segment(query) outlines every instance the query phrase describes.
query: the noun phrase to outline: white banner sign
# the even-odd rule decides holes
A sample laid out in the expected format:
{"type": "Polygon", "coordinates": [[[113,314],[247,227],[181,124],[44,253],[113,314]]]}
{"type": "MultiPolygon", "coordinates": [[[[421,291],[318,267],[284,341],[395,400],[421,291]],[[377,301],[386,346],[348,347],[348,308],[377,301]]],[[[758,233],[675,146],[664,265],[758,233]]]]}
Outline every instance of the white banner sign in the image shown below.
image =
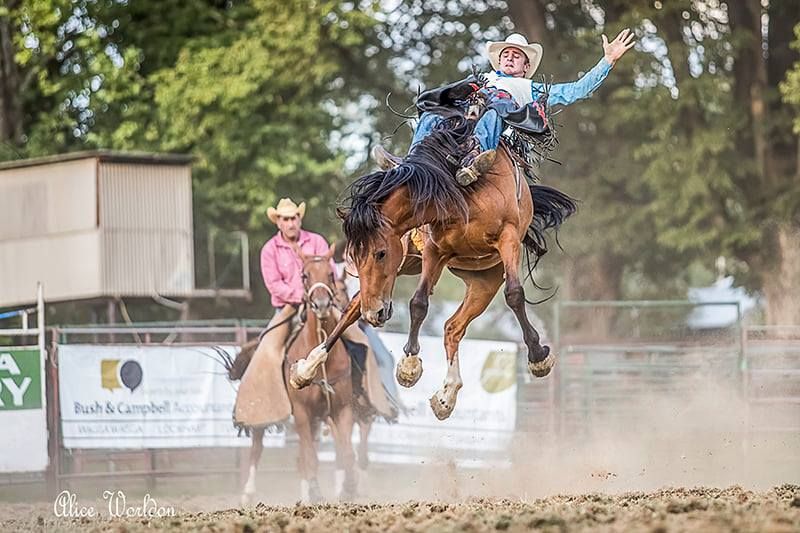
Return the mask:
{"type": "Polygon", "coordinates": [[[43,361],[42,356],[38,347],[24,347],[18,348],[0,347],[0,425],[3,429],[0,439],[0,472],[7,473],[44,471],[48,465],[47,430],[45,408],[43,361]]]}
{"type": "MultiPolygon", "coordinates": [[[[398,387],[399,396],[405,410],[400,416],[397,424],[375,423],[369,438],[371,454],[378,461],[405,462],[419,462],[422,458],[447,459],[461,457],[459,463],[480,465],[494,452],[504,452],[508,449],[515,426],[517,385],[516,380],[516,368],[517,344],[508,342],[463,339],[459,348],[459,360],[463,387],[460,391],[454,411],[448,419],[441,421],[436,418],[431,409],[429,399],[443,384],[447,371],[447,364],[442,337],[420,337],[423,373],[419,381],[412,388],[398,387]]],[[[394,357],[395,363],[404,355],[403,347],[407,340],[407,334],[381,333],[381,338],[394,357]]]]}
{"type": "MultiPolygon", "coordinates": [[[[239,437],[231,421],[236,393],[235,387],[227,378],[215,352],[207,347],[146,347],[75,345],[61,345],[59,349],[59,389],[63,442],[65,448],[160,448],[238,446],[250,446],[251,438],[239,437]]],[[[286,435],[266,433],[265,446],[283,446],[286,435]]],[[[223,347],[233,356],[237,348],[223,347]]]]}

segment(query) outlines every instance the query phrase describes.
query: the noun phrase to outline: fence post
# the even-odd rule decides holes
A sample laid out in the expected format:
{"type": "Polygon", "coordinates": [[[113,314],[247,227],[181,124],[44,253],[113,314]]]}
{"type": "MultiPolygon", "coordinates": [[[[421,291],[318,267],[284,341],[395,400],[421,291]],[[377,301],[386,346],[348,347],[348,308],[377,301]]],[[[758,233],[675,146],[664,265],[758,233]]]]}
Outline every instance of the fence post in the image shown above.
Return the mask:
{"type": "Polygon", "coordinates": [[[51,343],[45,380],[45,387],[50,394],[47,403],[48,449],[49,461],[48,470],[46,475],[48,496],[52,499],[61,491],[61,448],[59,388],[58,371],[58,337],[59,333],[57,328],[52,328],[51,333],[51,343]]]}

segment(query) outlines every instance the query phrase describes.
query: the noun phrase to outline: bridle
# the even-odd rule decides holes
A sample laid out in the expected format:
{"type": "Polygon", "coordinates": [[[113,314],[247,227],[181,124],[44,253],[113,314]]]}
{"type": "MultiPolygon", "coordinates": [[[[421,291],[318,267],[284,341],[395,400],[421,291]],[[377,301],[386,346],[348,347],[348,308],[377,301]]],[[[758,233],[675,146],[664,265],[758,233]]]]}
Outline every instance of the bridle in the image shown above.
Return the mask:
{"type": "MultiPolygon", "coordinates": [[[[303,270],[303,278],[305,293],[303,302],[306,308],[310,308],[317,318],[316,325],[316,334],[318,343],[324,342],[327,338],[327,333],[324,329],[322,323],[327,316],[323,317],[313,303],[311,296],[316,289],[324,289],[329,295],[331,299],[331,305],[336,306],[336,297],[334,291],[329,284],[322,282],[316,282],[307,287],[305,285],[306,275],[305,270],[306,264],[328,261],[328,257],[320,256],[307,257],[304,263],[303,270]]],[[[332,413],[332,399],[333,389],[332,384],[328,377],[325,364],[322,364],[320,368],[322,373],[322,379],[313,382],[320,386],[323,391],[326,401],[328,414],[332,413]]],[[[341,378],[335,378],[336,381],[341,378]]]]}
{"type": "MultiPolygon", "coordinates": [[[[336,298],[334,290],[327,283],[318,281],[307,287],[305,285],[305,263],[304,266],[303,272],[304,280],[304,304],[313,311],[319,321],[327,317],[321,315],[319,311],[315,306],[311,298],[313,292],[319,289],[323,289],[327,292],[331,299],[331,305],[336,305],[336,298]]],[[[307,264],[319,262],[328,260],[323,256],[314,256],[307,259],[307,264]]]]}

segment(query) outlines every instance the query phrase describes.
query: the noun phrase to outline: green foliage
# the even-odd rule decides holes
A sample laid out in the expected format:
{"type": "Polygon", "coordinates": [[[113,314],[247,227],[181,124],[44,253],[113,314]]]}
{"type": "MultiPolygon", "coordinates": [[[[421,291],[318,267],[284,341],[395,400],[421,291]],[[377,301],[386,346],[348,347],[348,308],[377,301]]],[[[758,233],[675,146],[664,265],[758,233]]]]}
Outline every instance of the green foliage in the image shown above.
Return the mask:
{"type": "MultiPolygon", "coordinates": [[[[783,99],[786,103],[794,106],[800,110],[800,61],[795,63],[793,67],[787,74],[786,79],[780,84],[780,89],[783,99]]],[[[800,22],[794,29],[796,39],[791,46],[794,50],[800,50],[800,22]]],[[[800,112],[794,119],[793,129],[794,133],[800,134],[800,112]]]]}
{"type": "MultiPolygon", "coordinates": [[[[591,99],[572,105],[557,116],[560,128],[559,165],[547,164],[540,170],[544,181],[582,199],[580,214],[568,222],[561,237],[578,278],[595,264],[616,265],[610,285],[619,296],[671,296],[698,278],[691,269],[709,272],[719,254],[733,258],[741,279],[757,289],[761,281],[752,274],[772,256],[764,251],[774,225],[796,218],[800,199],[795,174],[797,142],[788,125],[800,133],[800,61],[780,80],[770,80],[765,97],[770,110],[763,124],[774,152],[774,184],[768,187],[752,151],[751,103],[737,94],[743,52],[762,44],[730,22],[736,3],[711,1],[521,0],[370,2],[247,0],[23,0],[0,12],[14,29],[15,61],[20,70],[24,141],[3,144],[2,159],[91,148],[186,152],[194,155],[195,225],[199,248],[211,227],[248,232],[252,242],[253,287],[260,287],[257,249],[273,232],[264,211],[284,195],[309,202],[305,226],[333,237],[339,229],[332,209],[345,184],[368,167],[367,150],[376,141],[402,153],[412,130],[404,126],[391,136],[402,121],[383,104],[388,92],[395,108],[404,110],[417,91],[466,76],[473,66],[482,71],[488,64],[481,54],[486,39],[503,39],[515,26],[509,15],[539,6],[544,18],[544,58],[537,75],[556,82],[574,80],[602,57],[601,33],[613,38],[621,28],[634,28],[640,44],[623,58],[591,99]]],[[[543,263],[545,280],[564,284],[560,256],[554,251],[543,263]]],[[[792,12],[791,2],[772,1],[764,9],[777,17],[792,12]]],[[[796,26],[794,50],[800,50],[800,25],[796,26]]]]}

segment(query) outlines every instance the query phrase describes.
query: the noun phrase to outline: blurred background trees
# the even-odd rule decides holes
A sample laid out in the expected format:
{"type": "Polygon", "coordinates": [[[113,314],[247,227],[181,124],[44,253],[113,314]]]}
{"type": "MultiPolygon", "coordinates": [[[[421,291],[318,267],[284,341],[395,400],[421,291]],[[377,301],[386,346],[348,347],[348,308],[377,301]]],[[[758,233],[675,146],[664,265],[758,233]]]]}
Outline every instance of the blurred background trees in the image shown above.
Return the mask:
{"type": "MultiPolygon", "coordinates": [[[[473,1],[451,0],[360,2],[273,0],[7,0],[0,8],[0,157],[4,160],[92,148],[184,152],[197,156],[194,168],[195,226],[200,250],[210,229],[247,231],[252,241],[254,303],[248,307],[209,307],[203,313],[262,316],[269,310],[258,271],[257,250],[273,232],[264,211],[284,195],[309,202],[306,226],[334,238],[339,228],[332,211],[342,187],[369,167],[368,150],[377,141],[400,153],[406,148],[412,129],[384,103],[404,112],[416,92],[488,67],[482,55],[483,43],[517,31],[542,43],[546,54],[537,74],[555,82],[574,80],[602,57],[601,37],[631,27],[639,44],[621,60],[595,95],[560,112],[559,162],[542,167],[543,180],[581,199],[581,209],[560,235],[567,253],[552,252],[542,264],[542,279],[560,286],[560,296],[574,299],[683,298],[689,285],[712,283],[717,274],[728,274],[762,297],[768,322],[800,324],[800,182],[798,133],[800,129],[800,2],[793,0],[495,0],[473,1]],[[714,270],[720,256],[726,258],[724,273],[714,270]]],[[[596,328],[607,328],[600,316],[596,328]]]]}

